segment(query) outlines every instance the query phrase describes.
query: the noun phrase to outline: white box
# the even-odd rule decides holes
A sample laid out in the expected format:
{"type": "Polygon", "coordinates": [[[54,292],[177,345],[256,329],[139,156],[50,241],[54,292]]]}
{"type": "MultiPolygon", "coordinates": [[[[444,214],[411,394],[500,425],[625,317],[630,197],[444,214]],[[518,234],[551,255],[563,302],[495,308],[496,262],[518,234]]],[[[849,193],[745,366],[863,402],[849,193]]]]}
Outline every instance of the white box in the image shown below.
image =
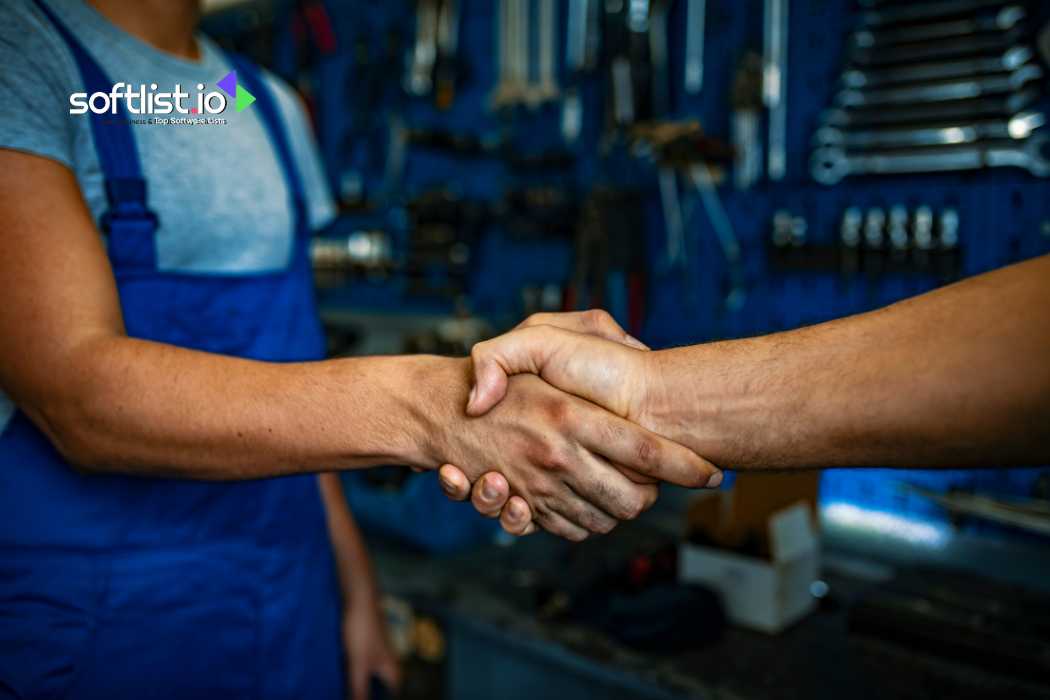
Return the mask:
{"type": "Polygon", "coordinates": [[[727,616],[733,623],[768,633],[777,633],[812,611],[817,603],[811,593],[811,585],[819,576],[819,545],[811,520],[809,508],[800,502],[776,512],[769,521],[772,562],[724,550],[684,543],[679,547],[679,581],[705,584],[720,592],[727,616]]]}

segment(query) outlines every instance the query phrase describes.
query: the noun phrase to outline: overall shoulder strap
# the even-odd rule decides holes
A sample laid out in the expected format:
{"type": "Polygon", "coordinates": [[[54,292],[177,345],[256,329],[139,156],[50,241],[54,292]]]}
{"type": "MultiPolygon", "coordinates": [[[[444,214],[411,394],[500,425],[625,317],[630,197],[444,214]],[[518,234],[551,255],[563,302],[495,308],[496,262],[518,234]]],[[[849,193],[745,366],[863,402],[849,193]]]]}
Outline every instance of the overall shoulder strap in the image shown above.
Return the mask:
{"type": "MultiPolygon", "coordinates": [[[[136,143],[123,107],[116,102],[114,113],[97,114],[89,110],[92,135],[103,175],[109,208],[99,223],[107,237],[111,262],[115,268],[156,268],[154,237],[157,226],[157,217],[148,207],[146,182],[143,177],[136,143]]],[[[42,0],[35,0],[36,4],[51,22],[70,49],[82,78],[85,90],[89,96],[97,92],[110,93],[114,84],[91,55],[42,0]]]]}
{"type": "Polygon", "coordinates": [[[229,53],[228,58],[235,68],[235,76],[256,98],[255,104],[277,156],[292,197],[296,224],[296,233],[301,242],[309,239],[311,233],[307,212],[304,185],[290,143],[287,130],[281,115],[276,96],[262,77],[261,72],[252,62],[241,56],[229,53]]]}

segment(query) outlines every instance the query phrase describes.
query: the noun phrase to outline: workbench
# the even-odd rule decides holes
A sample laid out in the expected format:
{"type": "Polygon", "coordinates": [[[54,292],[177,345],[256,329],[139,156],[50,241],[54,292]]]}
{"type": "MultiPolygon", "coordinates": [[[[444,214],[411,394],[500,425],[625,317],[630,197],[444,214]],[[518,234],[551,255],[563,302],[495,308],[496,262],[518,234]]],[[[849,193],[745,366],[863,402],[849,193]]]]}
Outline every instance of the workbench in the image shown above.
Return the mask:
{"type": "MultiPolygon", "coordinates": [[[[669,522],[643,518],[640,522],[622,524],[613,535],[574,545],[541,534],[503,545],[495,544],[441,559],[373,542],[378,569],[386,591],[410,602],[419,613],[432,616],[442,622],[448,644],[445,678],[446,697],[456,699],[619,698],[665,700],[676,698],[861,698],[904,697],[877,682],[896,673],[914,675],[936,665],[970,689],[981,688],[984,696],[1050,697],[1050,686],[999,678],[962,665],[947,669],[934,657],[924,658],[920,650],[896,660],[889,650],[860,649],[847,633],[848,609],[863,593],[892,576],[895,565],[916,562],[983,567],[1013,580],[1027,580],[1050,567],[1050,551],[1043,545],[970,542],[964,537],[937,551],[922,551],[876,537],[867,541],[849,533],[825,530],[825,580],[831,593],[815,613],[776,637],[729,626],[721,640],[707,647],[655,654],[633,651],[599,633],[572,623],[550,619],[522,604],[543,581],[569,582],[592,574],[611,562],[667,539],[669,522]]],[[[917,688],[907,697],[934,697],[917,688]]]]}

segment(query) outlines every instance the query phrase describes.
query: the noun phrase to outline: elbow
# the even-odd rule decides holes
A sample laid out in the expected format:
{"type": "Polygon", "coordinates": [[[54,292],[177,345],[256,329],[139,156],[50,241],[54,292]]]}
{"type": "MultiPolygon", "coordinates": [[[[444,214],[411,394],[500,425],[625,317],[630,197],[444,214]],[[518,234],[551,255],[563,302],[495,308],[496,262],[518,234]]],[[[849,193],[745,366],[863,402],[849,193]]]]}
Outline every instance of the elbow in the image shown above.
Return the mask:
{"type": "Polygon", "coordinates": [[[53,401],[44,406],[25,409],[26,414],[48,439],[57,452],[64,458],[75,471],[82,474],[93,474],[113,471],[115,461],[109,440],[105,439],[105,432],[98,428],[89,406],[75,398],[53,401]]]}

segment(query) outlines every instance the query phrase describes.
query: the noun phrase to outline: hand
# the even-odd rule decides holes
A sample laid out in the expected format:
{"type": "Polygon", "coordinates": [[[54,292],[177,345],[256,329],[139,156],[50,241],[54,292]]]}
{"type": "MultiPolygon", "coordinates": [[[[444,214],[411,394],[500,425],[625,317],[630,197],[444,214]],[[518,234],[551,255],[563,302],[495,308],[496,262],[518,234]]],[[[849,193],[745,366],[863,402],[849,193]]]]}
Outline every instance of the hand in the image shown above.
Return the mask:
{"type": "Polygon", "coordinates": [[[400,688],[401,674],[399,661],[390,646],[382,613],[376,594],[370,593],[349,596],[344,613],[342,631],[347,658],[349,686],[353,700],[369,700],[369,689],[372,676],[377,677],[394,693],[400,688]]]}
{"type": "MultiPolygon", "coordinates": [[[[456,500],[464,500],[469,494],[478,511],[491,517],[501,516],[502,527],[513,534],[527,534],[535,530],[528,502],[518,496],[510,497],[510,486],[505,478],[497,472],[489,472],[476,481],[472,493],[470,480],[455,466],[446,463],[440,470],[441,484],[447,495],[456,500]]],[[[486,362],[492,355],[482,352],[498,341],[503,345],[503,338],[514,338],[525,329],[533,329],[532,334],[554,326],[565,330],[593,334],[586,336],[596,340],[598,336],[616,341],[623,350],[629,350],[623,359],[623,367],[632,367],[627,358],[642,356],[647,348],[624,332],[607,313],[595,310],[587,312],[535,315],[519,326],[518,330],[495,340],[475,347],[475,358],[486,362]]],[[[631,398],[642,395],[644,388],[635,386],[636,381],[644,376],[643,372],[629,370],[617,375],[604,374],[601,378],[604,383],[619,384],[620,414],[627,416],[636,413],[630,409],[631,398]]],[[[492,379],[502,379],[502,385],[495,389],[499,397],[484,393],[480,397],[483,406],[492,406],[506,391],[506,373],[500,372],[492,379]]],[[[622,473],[636,483],[651,483],[652,477],[622,468],[622,473]]],[[[707,481],[707,485],[715,486],[721,482],[721,474],[715,471],[707,481]]],[[[478,382],[478,388],[484,391],[493,392],[491,382],[484,384],[478,382]]],[[[471,396],[472,404],[479,401],[476,390],[471,396]]],[[[602,347],[614,344],[598,339],[602,347]]],[[[570,333],[569,337],[577,336],[579,333],[570,333]]],[[[476,375],[480,365],[475,364],[476,375]]]]}

